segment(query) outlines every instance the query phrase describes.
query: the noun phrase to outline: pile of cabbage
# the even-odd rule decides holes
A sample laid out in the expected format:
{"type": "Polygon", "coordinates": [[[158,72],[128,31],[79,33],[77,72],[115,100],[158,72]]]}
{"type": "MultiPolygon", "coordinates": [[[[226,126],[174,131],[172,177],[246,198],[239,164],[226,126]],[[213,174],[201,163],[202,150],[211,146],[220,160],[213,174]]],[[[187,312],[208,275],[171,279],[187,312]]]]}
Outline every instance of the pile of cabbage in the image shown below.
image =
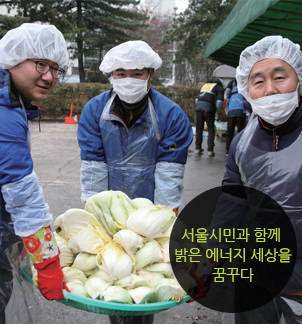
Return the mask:
{"type": "MultiPolygon", "coordinates": [[[[130,304],[159,302],[172,300],[178,302],[182,300],[188,290],[197,285],[195,280],[188,274],[185,268],[181,274],[189,278],[185,280],[189,285],[184,289],[180,286],[173,273],[169,256],[169,244],[171,231],[176,219],[175,212],[161,205],[154,205],[150,200],[143,198],[130,199],[127,195],[119,191],[105,191],[90,197],[86,202],[85,209],[70,209],[56,219],[54,223],[55,234],[61,252],[60,257],[60,262],[65,278],[66,283],[71,292],[75,294],[96,299],[130,304]]],[[[181,248],[175,240],[175,248],[181,248]]]]}

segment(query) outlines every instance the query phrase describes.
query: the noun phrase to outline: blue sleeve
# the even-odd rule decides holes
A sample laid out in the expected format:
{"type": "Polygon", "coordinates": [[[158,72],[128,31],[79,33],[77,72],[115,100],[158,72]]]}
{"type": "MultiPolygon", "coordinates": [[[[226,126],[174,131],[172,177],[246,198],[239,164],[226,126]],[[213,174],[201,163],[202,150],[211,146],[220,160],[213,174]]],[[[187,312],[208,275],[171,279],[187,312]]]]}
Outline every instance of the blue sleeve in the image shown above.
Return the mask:
{"type": "MultiPolygon", "coordinates": [[[[177,105],[173,103],[174,105],[164,117],[160,112],[158,117],[160,122],[161,128],[162,139],[158,149],[158,162],[160,161],[173,162],[178,163],[185,164],[187,160],[187,155],[189,147],[193,139],[193,130],[188,118],[182,109],[177,105]]],[[[168,110],[168,106],[163,108],[168,110]]]]}
{"type": "Polygon", "coordinates": [[[9,108],[4,106],[0,106],[0,111],[1,115],[0,122],[0,185],[6,209],[11,215],[14,225],[16,235],[23,236],[31,235],[41,228],[50,225],[52,221],[52,215],[48,214],[49,207],[45,202],[42,188],[39,185],[37,176],[33,171],[33,164],[27,141],[28,128],[24,113],[21,108],[9,108]]]}
{"type": "Polygon", "coordinates": [[[99,123],[102,112],[107,100],[104,100],[107,94],[105,93],[94,98],[87,103],[82,112],[78,128],[77,137],[78,135],[78,141],[81,151],[81,159],[88,161],[104,161],[105,159],[104,150],[100,128],[99,123]]]}
{"type": "Polygon", "coordinates": [[[4,106],[0,106],[0,115],[1,113],[0,123],[0,187],[6,184],[20,180],[25,176],[31,174],[33,169],[33,164],[27,141],[27,136],[28,128],[24,113],[21,108],[9,108],[4,106]]]}

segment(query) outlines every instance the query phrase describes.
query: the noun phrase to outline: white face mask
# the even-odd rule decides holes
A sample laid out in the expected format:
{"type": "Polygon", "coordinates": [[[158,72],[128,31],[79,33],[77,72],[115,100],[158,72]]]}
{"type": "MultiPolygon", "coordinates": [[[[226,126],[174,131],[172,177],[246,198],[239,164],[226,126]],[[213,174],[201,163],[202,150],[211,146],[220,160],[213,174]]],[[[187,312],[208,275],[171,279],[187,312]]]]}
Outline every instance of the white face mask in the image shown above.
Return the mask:
{"type": "Polygon", "coordinates": [[[149,75],[147,80],[138,79],[134,78],[129,78],[113,79],[113,88],[121,100],[127,103],[131,104],[136,103],[142,100],[148,92],[148,82],[150,74],[149,75]]]}
{"type": "Polygon", "coordinates": [[[264,120],[269,123],[275,126],[278,126],[286,122],[290,117],[294,111],[298,107],[299,101],[299,96],[297,90],[300,84],[295,91],[290,93],[270,95],[253,100],[250,102],[252,106],[254,113],[258,115],[264,120]]]}

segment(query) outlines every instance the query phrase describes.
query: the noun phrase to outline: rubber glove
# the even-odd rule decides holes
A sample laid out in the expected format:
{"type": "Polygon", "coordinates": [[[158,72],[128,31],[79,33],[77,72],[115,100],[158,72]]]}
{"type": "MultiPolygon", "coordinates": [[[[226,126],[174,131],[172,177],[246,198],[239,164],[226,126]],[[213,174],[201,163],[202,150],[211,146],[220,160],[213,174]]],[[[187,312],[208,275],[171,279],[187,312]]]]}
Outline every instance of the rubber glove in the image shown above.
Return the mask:
{"type": "Polygon", "coordinates": [[[59,299],[57,300],[64,299],[63,288],[69,292],[70,292],[64,280],[64,276],[62,270],[60,266],[60,262],[59,255],[56,256],[48,260],[38,263],[34,264],[34,268],[38,270],[38,281],[37,279],[39,289],[44,297],[49,300],[59,299]]]}
{"type": "Polygon", "coordinates": [[[206,256],[206,250],[201,249],[203,253],[202,255],[203,261],[202,261],[197,264],[195,264],[192,270],[191,274],[198,284],[197,288],[197,292],[196,295],[191,298],[187,303],[189,303],[201,298],[204,298],[207,294],[210,288],[211,282],[212,282],[214,278],[212,274],[213,271],[215,267],[219,267],[223,265],[225,259],[222,259],[217,262],[213,258],[209,259],[206,256]]]}
{"type": "Polygon", "coordinates": [[[35,267],[38,271],[38,286],[43,296],[49,300],[58,299],[64,299],[63,288],[70,292],[64,281],[64,276],[60,266],[60,261],[59,257],[60,251],[54,235],[53,234],[49,226],[40,229],[35,233],[27,237],[22,237],[25,249],[26,249],[35,267]]]}
{"type": "Polygon", "coordinates": [[[206,296],[210,288],[211,282],[212,281],[206,282],[196,276],[195,273],[192,273],[193,278],[198,282],[197,293],[191,299],[186,302],[189,303],[190,303],[198,299],[203,298],[206,296]]]}

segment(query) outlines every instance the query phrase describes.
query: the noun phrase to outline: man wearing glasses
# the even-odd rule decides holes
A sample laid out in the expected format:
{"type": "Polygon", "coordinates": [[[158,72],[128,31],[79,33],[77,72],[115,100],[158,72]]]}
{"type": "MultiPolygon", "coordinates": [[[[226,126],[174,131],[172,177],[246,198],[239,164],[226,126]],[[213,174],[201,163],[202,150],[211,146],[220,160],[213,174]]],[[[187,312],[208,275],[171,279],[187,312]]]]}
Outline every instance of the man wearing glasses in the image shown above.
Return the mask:
{"type": "MultiPolygon", "coordinates": [[[[54,220],[49,211],[49,205],[45,203],[43,191],[39,185],[38,178],[33,169],[33,163],[30,152],[30,138],[28,120],[35,118],[39,115],[39,109],[30,102],[35,101],[41,101],[46,99],[53,89],[59,79],[64,73],[64,68],[68,62],[68,54],[65,40],[61,32],[51,25],[46,26],[35,24],[25,23],[19,27],[8,31],[0,41],[0,204],[0,323],[5,323],[5,310],[12,292],[14,261],[18,259],[20,253],[21,239],[38,273],[38,286],[43,296],[50,300],[63,298],[64,278],[60,265],[59,250],[50,226],[54,220]]],[[[24,298],[24,308],[28,313],[29,309],[24,298]]],[[[26,292],[27,300],[32,299],[26,292]]]]}
{"type": "Polygon", "coordinates": [[[35,59],[28,59],[10,69],[11,77],[13,82],[18,89],[22,99],[26,102],[29,103],[34,100],[35,101],[41,101],[46,99],[53,89],[57,82],[60,77],[64,75],[64,70],[58,66],[58,64],[48,60],[42,59],[39,60],[35,59]],[[34,64],[35,64],[36,74],[34,70],[34,64]]]}

